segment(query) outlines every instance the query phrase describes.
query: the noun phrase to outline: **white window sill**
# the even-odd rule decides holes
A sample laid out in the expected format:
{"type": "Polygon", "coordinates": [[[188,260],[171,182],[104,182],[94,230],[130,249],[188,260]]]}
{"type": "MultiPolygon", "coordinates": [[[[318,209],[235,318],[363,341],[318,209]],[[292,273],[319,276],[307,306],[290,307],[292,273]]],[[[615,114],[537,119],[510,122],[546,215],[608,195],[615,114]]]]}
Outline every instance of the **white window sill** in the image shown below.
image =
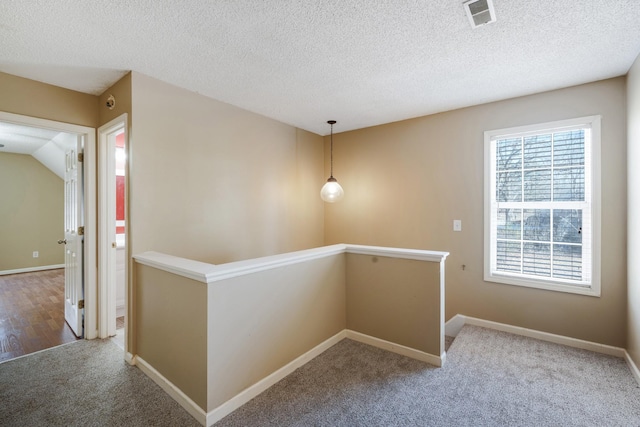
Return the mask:
{"type": "Polygon", "coordinates": [[[589,286],[583,286],[573,285],[547,280],[539,280],[516,277],[508,275],[490,274],[485,274],[484,279],[486,282],[490,282],[518,286],[560,292],[576,294],[596,297],[600,297],[600,290],[595,288],[593,285],[589,286]]]}

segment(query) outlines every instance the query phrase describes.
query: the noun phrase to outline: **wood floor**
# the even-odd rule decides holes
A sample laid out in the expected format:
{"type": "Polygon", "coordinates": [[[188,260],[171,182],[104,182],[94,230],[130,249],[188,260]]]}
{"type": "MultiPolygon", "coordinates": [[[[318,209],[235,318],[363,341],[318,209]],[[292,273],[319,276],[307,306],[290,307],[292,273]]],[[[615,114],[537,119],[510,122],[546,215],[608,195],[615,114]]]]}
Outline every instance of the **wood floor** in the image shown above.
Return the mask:
{"type": "Polygon", "coordinates": [[[58,269],[37,272],[0,276],[0,362],[48,348],[73,341],[77,339],[64,319],[64,269],[58,269]]]}

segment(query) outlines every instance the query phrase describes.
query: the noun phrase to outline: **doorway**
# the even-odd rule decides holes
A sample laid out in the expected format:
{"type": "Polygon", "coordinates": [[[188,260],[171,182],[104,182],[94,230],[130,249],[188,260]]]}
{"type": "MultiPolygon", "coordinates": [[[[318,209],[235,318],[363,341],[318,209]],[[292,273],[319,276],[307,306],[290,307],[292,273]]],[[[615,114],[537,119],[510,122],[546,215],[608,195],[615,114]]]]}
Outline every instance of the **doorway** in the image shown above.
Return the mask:
{"type": "Polygon", "coordinates": [[[128,288],[127,284],[128,270],[127,266],[128,254],[127,242],[126,205],[127,137],[127,115],[124,114],[98,129],[99,149],[99,202],[98,207],[100,215],[99,234],[99,248],[100,272],[99,279],[100,301],[100,317],[99,338],[113,337],[115,342],[122,347],[126,355],[128,288]]]}
{"type": "Polygon", "coordinates": [[[0,271],[4,292],[0,297],[5,305],[0,322],[0,327],[7,335],[0,346],[5,349],[22,351],[26,354],[76,339],[72,334],[89,339],[96,337],[96,269],[91,267],[96,259],[96,212],[86,208],[95,202],[95,192],[91,191],[95,184],[95,129],[9,113],[0,112],[0,151],[5,165],[4,172],[13,164],[14,173],[4,179],[0,220],[4,228],[2,232],[0,271]]]}

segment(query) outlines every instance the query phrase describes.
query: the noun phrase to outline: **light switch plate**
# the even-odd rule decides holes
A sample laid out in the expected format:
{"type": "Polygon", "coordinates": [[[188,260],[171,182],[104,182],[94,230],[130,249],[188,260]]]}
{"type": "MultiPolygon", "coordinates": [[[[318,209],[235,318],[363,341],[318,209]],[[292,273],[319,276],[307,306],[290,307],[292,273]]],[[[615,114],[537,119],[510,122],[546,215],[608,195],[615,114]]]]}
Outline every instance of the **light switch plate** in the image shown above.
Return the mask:
{"type": "Polygon", "coordinates": [[[453,231],[462,231],[462,225],[461,220],[453,220],[453,231]]]}

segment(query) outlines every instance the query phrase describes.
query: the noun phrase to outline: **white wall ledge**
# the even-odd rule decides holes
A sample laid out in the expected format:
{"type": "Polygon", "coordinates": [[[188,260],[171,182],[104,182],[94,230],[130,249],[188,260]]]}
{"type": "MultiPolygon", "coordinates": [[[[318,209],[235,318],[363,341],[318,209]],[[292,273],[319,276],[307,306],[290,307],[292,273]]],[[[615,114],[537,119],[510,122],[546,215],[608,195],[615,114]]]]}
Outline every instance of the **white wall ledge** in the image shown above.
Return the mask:
{"type": "Polygon", "coordinates": [[[157,252],[150,251],[133,256],[136,262],[140,264],[149,266],[154,268],[202,282],[207,283],[206,277],[208,273],[216,268],[216,265],[196,261],[188,259],[165,254],[157,252]]]}
{"type": "Polygon", "coordinates": [[[450,253],[446,252],[358,245],[338,244],[329,246],[240,261],[217,265],[200,262],[156,252],[146,252],[132,256],[136,262],[198,281],[205,283],[210,283],[234,277],[330,256],[342,253],[348,253],[436,262],[443,262],[450,253]]]}

